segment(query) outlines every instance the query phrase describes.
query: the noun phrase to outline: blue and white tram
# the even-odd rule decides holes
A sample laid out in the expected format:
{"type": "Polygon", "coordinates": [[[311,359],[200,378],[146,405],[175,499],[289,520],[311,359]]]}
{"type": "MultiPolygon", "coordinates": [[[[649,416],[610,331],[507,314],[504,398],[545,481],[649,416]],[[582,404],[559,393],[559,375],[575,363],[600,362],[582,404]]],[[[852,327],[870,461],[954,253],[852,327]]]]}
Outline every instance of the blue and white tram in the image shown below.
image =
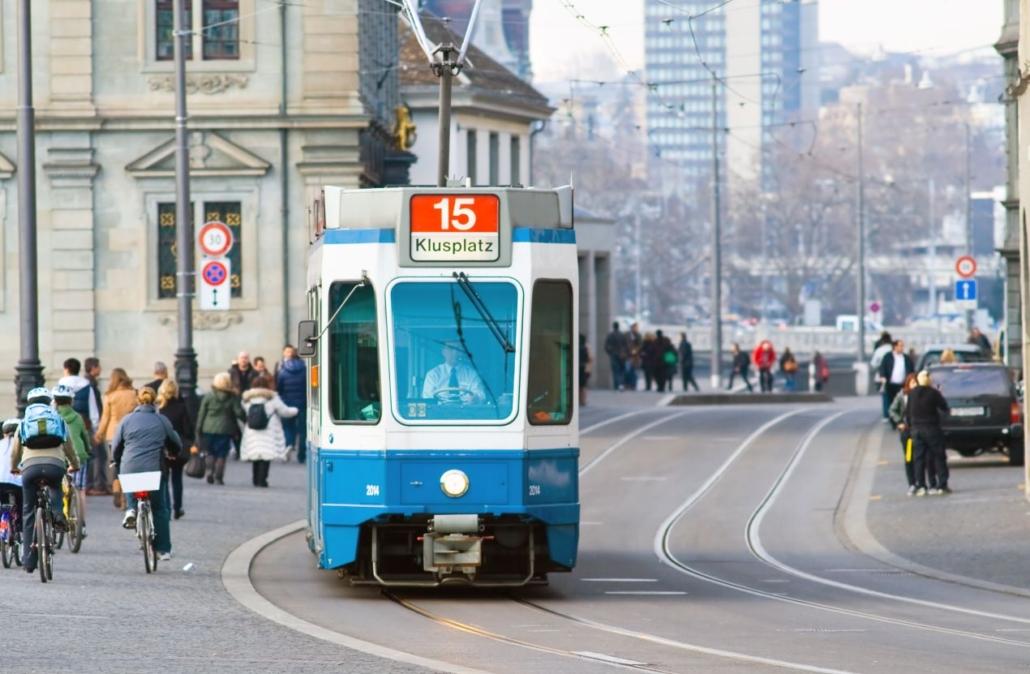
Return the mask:
{"type": "Polygon", "coordinates": [[[550,571],[571,571],[576,561],[578,538],[578,273],[570,189],[455,188],[324,189],[324,227],[309,252],[307,279],[310,319],[301,324],[301,353],[310,359],[309,414],[309,545],[322,569],[337,569],[353,582],[429,586],[455,582],[486,586],[516,586],[542,581],[550,571]]]}

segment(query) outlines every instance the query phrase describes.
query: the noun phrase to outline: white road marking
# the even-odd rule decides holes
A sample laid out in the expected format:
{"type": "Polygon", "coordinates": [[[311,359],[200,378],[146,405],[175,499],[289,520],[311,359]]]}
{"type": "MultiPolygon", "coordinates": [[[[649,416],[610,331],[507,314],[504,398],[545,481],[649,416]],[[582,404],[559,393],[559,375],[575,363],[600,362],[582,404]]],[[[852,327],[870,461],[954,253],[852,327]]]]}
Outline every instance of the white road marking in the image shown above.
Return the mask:
{"type": "Polygon", "coordinates": [[[632,666],[641,666],[647,664],[643,662],[625,659],[603,654],[586,651],[574,651],[573,653],[582,657],[617,664],[632,666]]]}
{"type": "Polygon", "coordinates": [[[791,582],[787,579],[764,579],[760,582],[773,584],[776,583],[787,583],[791,582]]]}
{"type": "Polygon", "coordinates": [[[652,408],[641,408],[620,415],[594,424],[584,429],[580,429],[580,434],[581,436],[622,420],[629,417],[639,415],[651,410],[652,408]]]}
{"type": "Polygon", "coordinates": [[[647,578],[581,578],[581,582],[594,582],[617,583],[653,583],[658,581],[657,579],[647,578]]]}
{"type": "MultiPolygon", "coordinates": [[[[864,595],[936,609],[949,611],[978,617],[1030,625],[1030,619],[969,608],[880,591],[834,580],[803,571],[774,558],[763,545],[760,534],[761,524],[814,440],[822,429],[846,412],[839,412],[816,425],[807,435],[762,504],[749,520],[745,528],[745,536],[755,557],[786,573],[808,581],[864,595]]],[[[986,639],[995,638],[967,631],[913,623],[920,628],[986,639]]],[[[1012,644],[1026,647],[1030,644],[1012,644]]]]}
{"type": "Polygon", "coordinates": [[[688,594],[684,591],[632,591],[626,590],[624,591],[606,591],[605,595],[624,595],[647,596],[682,596],[688,594]]]}

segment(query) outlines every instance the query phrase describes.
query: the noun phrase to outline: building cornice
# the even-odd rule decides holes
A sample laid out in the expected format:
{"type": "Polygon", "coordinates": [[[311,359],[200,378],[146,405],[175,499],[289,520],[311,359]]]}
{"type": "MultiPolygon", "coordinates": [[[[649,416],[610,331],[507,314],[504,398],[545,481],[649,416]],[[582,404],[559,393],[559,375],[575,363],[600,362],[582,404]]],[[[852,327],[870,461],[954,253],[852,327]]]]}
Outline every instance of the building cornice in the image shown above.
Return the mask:
{"type": "MultiPolygon", "coordinates": [[[[223,110],[218,116],[190,115],[189,128],[193,130],[280,130],[365,129],[373,120],[369,115],[289,115],[285,117],[272,113],[249,116],[245,114],[233,114],[223,110]]],[[[40,132],[64,132],[73,131],[86,132],[109,131],[169,131],[174,129],[174,119],[169,115],[155,115],[139,113],[86,116],[60,116],[40,115],[36,117],[36,129],[40,132]]],[[[16,128],[15,117],[7,115],[0,117],[0,132],[14,132],[16,128]]]]}

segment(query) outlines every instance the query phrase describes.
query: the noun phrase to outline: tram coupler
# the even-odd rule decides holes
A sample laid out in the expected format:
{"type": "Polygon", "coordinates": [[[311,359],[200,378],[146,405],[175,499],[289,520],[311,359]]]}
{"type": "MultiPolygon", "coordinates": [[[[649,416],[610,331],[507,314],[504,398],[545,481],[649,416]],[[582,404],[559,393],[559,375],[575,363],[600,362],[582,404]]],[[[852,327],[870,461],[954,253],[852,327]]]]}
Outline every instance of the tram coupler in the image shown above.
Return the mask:
{"type": "Polygon", "coordinates": [[[480,522],[478,515],[436,515],[429,521],[427,533],[422,537],[423,547],[423,569],[439,576],[461,573],[472,578],[482,563],[482,543],[485,538],[482,534],[484,527],[480,522]]]}

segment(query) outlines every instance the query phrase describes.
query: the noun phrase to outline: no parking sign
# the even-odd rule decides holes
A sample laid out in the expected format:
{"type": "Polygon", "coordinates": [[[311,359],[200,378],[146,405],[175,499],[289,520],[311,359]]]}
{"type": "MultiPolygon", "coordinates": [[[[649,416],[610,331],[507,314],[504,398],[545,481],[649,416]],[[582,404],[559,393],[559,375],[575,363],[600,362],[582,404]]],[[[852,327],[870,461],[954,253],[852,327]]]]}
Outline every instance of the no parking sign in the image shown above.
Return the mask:
{"type": "Polygon", "coordinates": [[[205,311],[225,311],[229,309],[231,292],[229,281],[231,265],[229,259],[224,257],[203,261],[199,278],[199,294],[200,310],[205,311]]]}

